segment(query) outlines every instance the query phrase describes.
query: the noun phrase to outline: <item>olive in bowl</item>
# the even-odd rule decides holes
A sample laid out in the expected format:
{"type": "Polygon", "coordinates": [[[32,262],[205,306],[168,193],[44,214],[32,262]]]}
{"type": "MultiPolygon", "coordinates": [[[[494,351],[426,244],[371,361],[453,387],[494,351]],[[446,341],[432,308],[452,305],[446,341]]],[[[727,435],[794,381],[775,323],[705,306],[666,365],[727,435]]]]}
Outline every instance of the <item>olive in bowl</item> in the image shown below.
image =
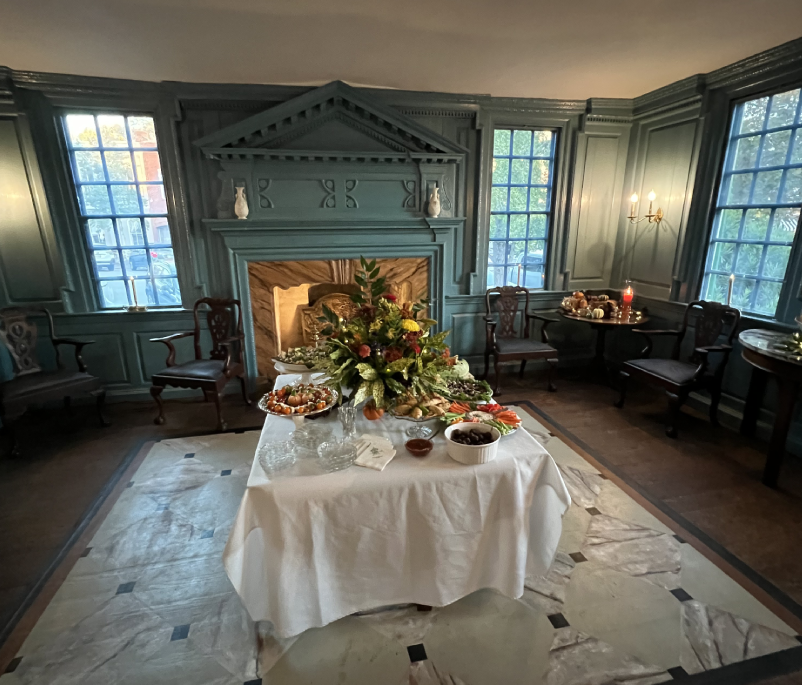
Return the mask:
{"type": "Polygon", "coordinates": [[[479,464],[486,463],[495,459],[497,453],[500,434],[496,428],[485,424],[464,422],[451,425],[446,429],[445,434],[447,451],[450,457],[463,464],[479,464]]]}

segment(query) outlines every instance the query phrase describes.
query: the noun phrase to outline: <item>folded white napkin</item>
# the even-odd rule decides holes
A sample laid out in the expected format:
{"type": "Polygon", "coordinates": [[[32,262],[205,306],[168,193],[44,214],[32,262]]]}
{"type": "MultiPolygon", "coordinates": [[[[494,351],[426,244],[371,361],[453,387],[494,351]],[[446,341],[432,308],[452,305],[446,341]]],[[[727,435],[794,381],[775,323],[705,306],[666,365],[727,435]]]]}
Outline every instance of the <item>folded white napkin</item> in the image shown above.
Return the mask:
{"type": "Polygon", "coordinates": [[[354,442],[357,449],[357,458],[355,462],[357,465],[382,471],[393,458],[396,452],[391,442],[387,439],[381,436],[365,434],[354,442]]]}

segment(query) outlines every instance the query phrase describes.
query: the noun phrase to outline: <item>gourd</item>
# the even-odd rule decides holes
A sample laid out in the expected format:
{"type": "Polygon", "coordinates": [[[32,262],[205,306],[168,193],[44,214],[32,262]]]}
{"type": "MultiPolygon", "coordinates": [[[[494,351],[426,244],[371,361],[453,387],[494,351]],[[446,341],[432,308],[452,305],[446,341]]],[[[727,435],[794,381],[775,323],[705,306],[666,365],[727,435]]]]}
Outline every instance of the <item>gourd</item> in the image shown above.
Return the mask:
{"type": "Polygon", "coordinates": [[[384,409],[376,407],[375,403],[371,401],[363,407],[363,414],[366,419],[371,420],[377,420],[381,418],[384,414],[384,409]]]}
{"type": "Polygon", "coordinates": [[[604,310],[600,308],[593,309],[591,314],[593,319],[600,319],[604,318],[605,313],[604,310]]]}

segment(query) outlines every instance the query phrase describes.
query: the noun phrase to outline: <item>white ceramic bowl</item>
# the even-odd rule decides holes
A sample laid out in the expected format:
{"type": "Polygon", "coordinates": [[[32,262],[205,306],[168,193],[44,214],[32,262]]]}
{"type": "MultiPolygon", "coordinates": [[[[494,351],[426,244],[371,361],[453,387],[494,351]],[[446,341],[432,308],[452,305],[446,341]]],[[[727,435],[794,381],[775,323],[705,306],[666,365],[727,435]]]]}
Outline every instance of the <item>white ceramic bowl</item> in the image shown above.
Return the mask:
{"type": "Polygon", "coordinates": [[[447,451],[450,457],[456,461],[469,465],[482,464],[494,460],[497,454],[500,437],[500,432],[494,427],[478,423],[465,423],[454,424],[446,428],[444,435],[446,440],[447,451]],[[474,429],[492,434],[493,442],[486,445],[465,445],[454,442],[450,437],[454,432],[463,431],[469,431],[474,429]]]}

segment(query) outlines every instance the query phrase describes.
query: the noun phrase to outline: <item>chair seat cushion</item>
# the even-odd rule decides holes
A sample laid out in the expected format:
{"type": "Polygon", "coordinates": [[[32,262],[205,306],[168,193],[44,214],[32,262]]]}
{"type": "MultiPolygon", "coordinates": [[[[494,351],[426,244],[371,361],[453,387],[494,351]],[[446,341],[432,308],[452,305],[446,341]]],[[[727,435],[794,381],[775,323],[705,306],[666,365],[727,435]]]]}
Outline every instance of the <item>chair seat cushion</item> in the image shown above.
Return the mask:
{"type": "Polygon", "coordinates": [[[66,396],[73,392],[86,392],[94,389],[100,385],[99,379],[87,373],[65,369],[26,374],[0,384],[0,399],[5,403],[21,401],[28,399],[34,400],[37,396],[58,398],[66,396]]]}
{"type": "Polygon", "coordinates": [[[626,362],[625,366],[629,366],[647,374],[656,376],[680,385],[688,384],[692,381],[698,367],[698,365],[671,359],[640,359],[626,362]]]}
{"type": "Polygon", "coordinates": [[[556,353],[556,349],[547,344],[526,338],[502,338],[496,340],[496,348],[500,354],[520,354],[537,353],[541,352],[545,353],[552,352],[556,353]]]}
{"type": "Polygon", "coordinates": [[[225,365],[225,360],[193,360],[188,362],[166,368],[157,373],[154,377],[192,379],[207,381],[213,381],[217,380],[222,376],[225,365]]]}

